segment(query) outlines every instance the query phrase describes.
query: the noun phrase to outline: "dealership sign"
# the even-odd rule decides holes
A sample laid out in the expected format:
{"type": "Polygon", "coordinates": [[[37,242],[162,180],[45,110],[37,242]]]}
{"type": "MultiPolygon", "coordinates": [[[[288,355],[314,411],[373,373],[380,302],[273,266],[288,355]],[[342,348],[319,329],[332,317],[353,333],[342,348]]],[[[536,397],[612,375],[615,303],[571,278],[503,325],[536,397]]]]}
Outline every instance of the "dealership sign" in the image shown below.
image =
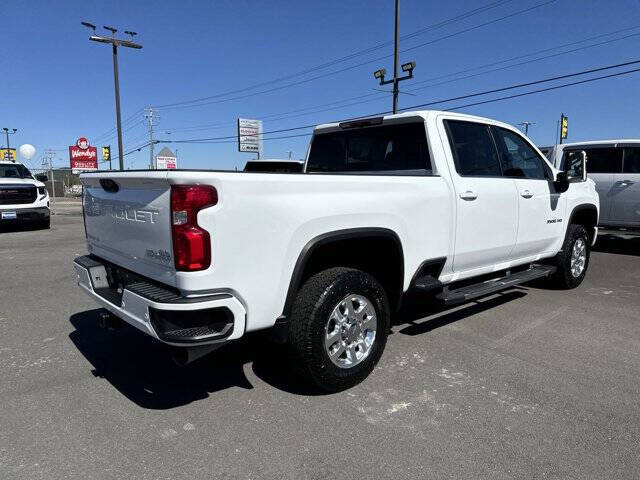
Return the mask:
{"type": "Polygon", "coordinates": [[[98,170],[97,148],[89,145],[88,139],[80,137],[74,146],[69,146],[70,163],[71,169],[75,171],[98,170]]]}
{"type": "Polygon", "coordinates": [[[262,120],[254,120],[238,118],[238,150],[241,152],[254,152],[258,154],[258,158],[262,157],[262,120]]]}

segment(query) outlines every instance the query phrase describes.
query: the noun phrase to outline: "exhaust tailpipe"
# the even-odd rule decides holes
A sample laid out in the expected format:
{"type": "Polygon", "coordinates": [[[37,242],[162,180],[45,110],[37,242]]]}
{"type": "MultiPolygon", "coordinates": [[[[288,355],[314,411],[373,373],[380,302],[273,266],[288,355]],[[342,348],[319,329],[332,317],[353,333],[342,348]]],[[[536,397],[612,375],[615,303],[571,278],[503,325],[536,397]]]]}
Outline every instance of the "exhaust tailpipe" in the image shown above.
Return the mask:
{"type": "Polygon", "coordinates": [[[107,312],[100,312],[98,319],[98,326],[102,329],[113,331],[121,329],[122,324],[122,320],[121,320],[110,312],[106,311],[107,312]]]}
{"type": "Polygon", "coordinates": [[[180,366],[184,366],[208,354],[222,346],[222,342],[217,344],[212,344],[190,347],[174,347],[172,350],[172,358],[175,363],[180,366]]]}

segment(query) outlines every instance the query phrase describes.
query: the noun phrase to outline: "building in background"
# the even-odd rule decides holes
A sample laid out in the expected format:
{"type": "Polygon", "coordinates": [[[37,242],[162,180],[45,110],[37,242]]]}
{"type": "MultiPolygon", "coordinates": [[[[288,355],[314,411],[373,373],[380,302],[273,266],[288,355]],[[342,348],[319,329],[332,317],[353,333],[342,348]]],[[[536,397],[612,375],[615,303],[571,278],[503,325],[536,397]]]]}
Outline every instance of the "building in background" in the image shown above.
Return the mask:
{"type": "Polygon", "coordinates": [[[177,169],[177,159],[175,155],[168,147],[164,147],[156,156],[156,160],[155,164],[157,169],[161,170],[168,169],[177,169]]]}

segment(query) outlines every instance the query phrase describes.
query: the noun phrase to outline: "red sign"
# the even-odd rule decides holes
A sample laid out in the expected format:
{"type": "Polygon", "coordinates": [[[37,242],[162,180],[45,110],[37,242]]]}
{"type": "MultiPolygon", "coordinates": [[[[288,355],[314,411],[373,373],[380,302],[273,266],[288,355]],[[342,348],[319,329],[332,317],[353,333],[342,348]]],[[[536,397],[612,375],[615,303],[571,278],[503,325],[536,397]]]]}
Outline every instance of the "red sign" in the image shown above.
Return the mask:
{"type": "Polygon", "coordinates": [[[71,169],[74,170],[98,170],[97,152],[97,148],[90,146],[88,140],[81,136],[77,141],[75,146],[70,146],[69,149],[71,169]]]}

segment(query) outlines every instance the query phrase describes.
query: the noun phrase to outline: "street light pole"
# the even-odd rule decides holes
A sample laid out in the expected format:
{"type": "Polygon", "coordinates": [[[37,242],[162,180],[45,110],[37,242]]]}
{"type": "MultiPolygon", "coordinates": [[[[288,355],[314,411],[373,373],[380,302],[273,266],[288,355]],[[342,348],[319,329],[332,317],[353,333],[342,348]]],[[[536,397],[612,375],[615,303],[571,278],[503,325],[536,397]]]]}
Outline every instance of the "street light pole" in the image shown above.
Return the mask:
{"type": "MultiPolygon", "coordinates": [[[[119,46],[138,49],[142,49],[142,45],[123,39],[119,39],[114,36],[118,30],[112,27],[105,26],[104,28],[112,33],[111,37],[99,35],[91,35],[88,40],[104,43],[112,44],[114,79],[116,111],[119,163],[119,169],[124,170],[121,120],[119,86],[119,78],[117,56],[117,50],[119,46]]],[[[96,26],[88,22],[80,22],[85,26],[91,29],[95,32],[96,26]]],[[[130,31],[125,31],[124,33],[131,36],[132,39],[138,33],[130,31]]]]}
{"type": "Polygon", "coordinates": [[[118,157],[119,155],[119,166],[120,170],[124,170],[123,155],[122,133],[120,104],[119,85],[119,79],[117,55],[117,43],[113,43],[112,47],[113,57],[114,87],[115,85],[115,99],[117,123],[118,157]]]}
{"type": "Polygon", "coordinates": [[[399,44],[399,0],[395,0],[395,28],[394,51],[394,68],[393,91],[393,114],[397,114],[398,104],[398,66],[399,44]]]}
{"type": "Polygon", "coordinates": [[[399,51],[399,0],[395,0],[395,27],[394,50],[394,70],[393,79],[389,80],[385,80],[386,70],[382,68],[374,72],[374,78],[379,80],[381,85],[393,84],[393,114],[396,114],[398,110],[398,95],[399,93],[398,82],[413,78],[413,71],[416,65],[415,60],[401,65],[402,72],[406,72],[409,74],[402,77],[398,77],[399,51]]]}
{"type": "MultiPolygon", "coordinates": [[[[11,152],[9,138],[9,134],[14,134],[18,131],[15,128],[11,129],[11,133],[9,128],[4,127],[3,130],[4,131],[6,136],[7,150],[7,159],[11,161],[11,152]]],[[[16,155],[16,160],[17,158],[17,153],[16,155]]]]}

